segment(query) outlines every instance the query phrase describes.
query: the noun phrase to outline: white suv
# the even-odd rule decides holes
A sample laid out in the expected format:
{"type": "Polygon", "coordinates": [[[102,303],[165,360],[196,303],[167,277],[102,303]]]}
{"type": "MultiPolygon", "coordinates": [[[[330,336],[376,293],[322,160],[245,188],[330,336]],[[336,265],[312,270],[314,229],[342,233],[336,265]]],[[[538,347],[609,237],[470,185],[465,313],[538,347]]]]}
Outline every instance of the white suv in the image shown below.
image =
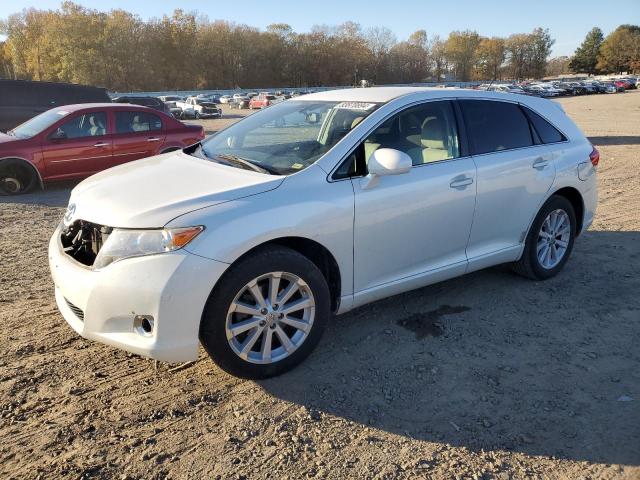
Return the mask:
{"type": "Polygon", "coordinates": [[[221,368],[239,377],[262,378],[285,372],[305,358],[316,345],[331,314],[340,314],[369,302],[501,263],[512,263],[517,272],[539,281],[556,275],[568,260],[576,236],[590,225],[597,204],[596,167],[600,155],[556,103],[535,97],[483,91],[392,87],[329,91],[289,100],[248,117],[193,147],[112,168],[83,181],[72,192],[68,211],[50,240],[49,257],[57,303],[65,319],[82,336],[158,360],[179,362],[197,359],[199,342],[221,368]]]}

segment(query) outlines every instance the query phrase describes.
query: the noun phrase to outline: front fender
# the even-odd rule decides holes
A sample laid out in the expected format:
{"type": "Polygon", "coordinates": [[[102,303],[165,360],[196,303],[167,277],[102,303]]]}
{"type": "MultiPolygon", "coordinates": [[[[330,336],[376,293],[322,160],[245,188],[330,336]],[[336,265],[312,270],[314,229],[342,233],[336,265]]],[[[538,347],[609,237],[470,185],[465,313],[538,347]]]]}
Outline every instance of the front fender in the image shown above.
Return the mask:
{"type": "Polygon", "coordinates": [[[327,183],[326,173],[315,165],[304,171],[286,178],[282,185],[277,189],[185,214],[171,221],[166,227],[177,227],[195,225],[205,225],[205,231],[186,247],[189,252],[211,259],[230,264],[253,248],[273,240],[285,237],[300,237],[312,240],[324,246],[335,258],[341,273],[342,295],[350,295],[353,289],[353,231],[354,195],[350,180],[327,183]]]}

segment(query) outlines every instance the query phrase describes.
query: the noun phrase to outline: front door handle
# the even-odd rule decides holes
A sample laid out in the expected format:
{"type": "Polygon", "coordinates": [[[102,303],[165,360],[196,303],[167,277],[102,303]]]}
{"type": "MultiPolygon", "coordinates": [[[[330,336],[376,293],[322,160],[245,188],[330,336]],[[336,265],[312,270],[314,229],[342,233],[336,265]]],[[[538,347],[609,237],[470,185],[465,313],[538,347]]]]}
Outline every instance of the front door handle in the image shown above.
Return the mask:
{"type": "Polygon", "coordinates": [[[149,142],[155,142],[160,141],[160,138],[156,137],[150,137],[146,140],[149,142]]]}
{"type": "Polygon", "coordinates": [[[451,182],[449,187],[459,189],[463,189],[467,186],[473,183],[473,178],[469,177],[456,177],[451,182]]]}
{"type": "Polygon", "coordinates": [[[109,143],[101,142],[97,142],[99,143],[94,144],[94,147],[104,147],[109,145],[109,143]]]}
{"type": "Polygon", "coordinates": [[[536,169],[541,170],[545,168],[549,165],[549,161],[541,157],[538,157],[534,162],[532,166],[532,167],[536,169]]]}

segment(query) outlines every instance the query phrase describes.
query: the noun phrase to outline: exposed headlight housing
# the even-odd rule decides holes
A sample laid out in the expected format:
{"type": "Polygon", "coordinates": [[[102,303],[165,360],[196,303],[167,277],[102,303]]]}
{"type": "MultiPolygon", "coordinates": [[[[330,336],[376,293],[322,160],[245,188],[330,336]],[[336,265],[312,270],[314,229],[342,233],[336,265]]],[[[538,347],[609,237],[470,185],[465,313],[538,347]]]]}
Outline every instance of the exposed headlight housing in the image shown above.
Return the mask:
{"type": "Polygon", "coordinates": [[[120,260],[128,258],[164,253],[180,249],[185,246],[204,230],[203,225],[194,227],[163,229],[124,229],[114,228],[98,252],[93,265],[93,269],[100,269],[120,260]]]}

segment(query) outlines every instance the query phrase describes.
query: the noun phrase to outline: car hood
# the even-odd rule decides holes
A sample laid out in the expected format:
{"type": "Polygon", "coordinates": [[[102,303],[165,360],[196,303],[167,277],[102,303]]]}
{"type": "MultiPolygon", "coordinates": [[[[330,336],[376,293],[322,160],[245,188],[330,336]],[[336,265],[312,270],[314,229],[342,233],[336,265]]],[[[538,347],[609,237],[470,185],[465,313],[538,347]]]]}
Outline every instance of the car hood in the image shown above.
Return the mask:
{"type": "Polygon", "coordinates": [[[93,175],[76,186],[71,193],[70,206],[71,220],[82,219],[106,226],[128,228],[160,228],[177,216],[202,208],[265,192],[277,188],[286,177],[264,174],[208,161],[177,151],[125,164],[93,175]]]}
{"type": "Polygon", "coordinates": [[[11,142],[15,142],[20,140],[20,139],[14,136],[8,135],[4,133],[0,132],[0,144],[11,142]]]}

